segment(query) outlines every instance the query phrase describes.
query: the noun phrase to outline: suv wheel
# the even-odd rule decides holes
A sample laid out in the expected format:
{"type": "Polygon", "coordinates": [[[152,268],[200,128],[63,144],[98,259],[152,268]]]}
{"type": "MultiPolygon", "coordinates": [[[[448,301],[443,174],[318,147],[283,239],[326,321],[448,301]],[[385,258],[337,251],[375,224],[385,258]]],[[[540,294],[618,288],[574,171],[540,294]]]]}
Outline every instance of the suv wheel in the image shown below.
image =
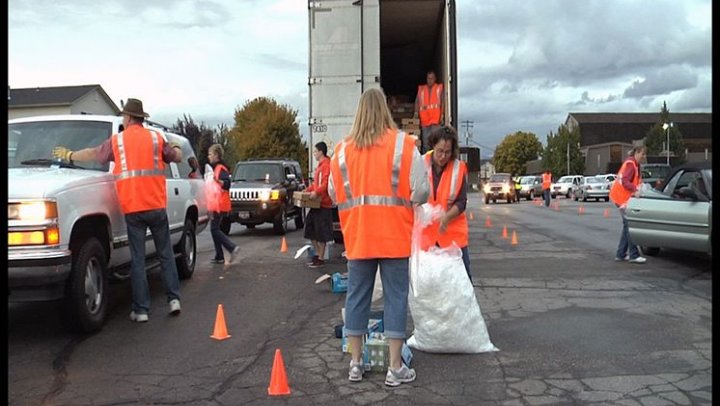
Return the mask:
{"type": "Polygon", "coordinates": [[[287,228],[287,215],[283,207],[273,220],[273,228],[275,233],[279,235],[285,235],[287,228]]]}
{"type": "Polygon", "coordinates": [[[189,279],[193,274],[196,262],[196,246],[195,223],[190,219],[186,219],[183,229],[183,235],[175,250],[176,252],[181,254],[176,260],[176,264],[178,275],[180,280],[189,279]]]}
{"type": "Polygon", "coordinates": [[[294,222],[297,230],[304,228],[305,209],[300,207],[296,207],[296,216],[294,222]]]}
{"type": "Polygon", "coordinates": [[[97,238],[92,237],[81,243],[77,255],[73,255],[74,259],[71,274],[66,289],[65,304],[66,308],[65,315],[72,330],[85,333],[97,331],[101,329],[104,323],[107,311],[108,293],[106,253],[97,238]]]}
{"type": "Polygon", "coordinates": [[[529,200],[529,201],[534,199],[534,190],[531,190],[528,195],[527,200],[529,200]]]}

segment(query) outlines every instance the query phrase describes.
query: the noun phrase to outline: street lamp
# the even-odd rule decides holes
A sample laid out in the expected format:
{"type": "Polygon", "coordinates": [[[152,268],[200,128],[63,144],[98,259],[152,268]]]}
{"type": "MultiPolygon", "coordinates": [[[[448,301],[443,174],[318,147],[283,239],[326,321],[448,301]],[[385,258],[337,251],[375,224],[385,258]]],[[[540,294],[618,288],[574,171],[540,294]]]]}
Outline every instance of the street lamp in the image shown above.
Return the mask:
{"type": "Polygon", "coordinates": [[[670,128],[672,128],[674,124],[671,122],[669,123],[664,123],[662,127],[667,133],[666,137],[667,141],[666,146],[666,164],[669,165],[670,149],[670,128]]]}

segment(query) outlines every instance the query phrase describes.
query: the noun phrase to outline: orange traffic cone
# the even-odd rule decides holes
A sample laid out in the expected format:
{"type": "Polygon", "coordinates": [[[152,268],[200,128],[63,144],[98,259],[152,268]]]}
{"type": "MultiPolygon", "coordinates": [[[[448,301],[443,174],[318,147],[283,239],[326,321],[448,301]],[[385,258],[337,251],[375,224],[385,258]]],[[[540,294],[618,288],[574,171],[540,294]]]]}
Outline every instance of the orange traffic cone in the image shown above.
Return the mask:
{"type": "Polygon", "coordinates": [[[485,224],[485,227],[490,228],[492,227],[492,224],[489,216],[487,216],[485,224]]]}
{"type": "Polygon", "coordinates": [[[268,393],[270,396],[287,395],[291,393],[288,383],[285,369],[280,349],[276,349],[271,375],[270,384],[268,388],[268,393]]]}
{"type": "Polygon", "coordinates": [[[512,234],[511,245],[517,245],[518,243],[516,232],[513,230],[512,234]]]}
{"type": "Polygon", "coordinates": [[[472,211],[470,211],[469,214],[469,220],[474,220],[474,216],[472,211]]]}
{"type": "Polygon", "coordinates": [[[559,202],[555,202],[554,206],[555,210],[555,211],[559,211],[559,202]]]}
{"type": "Polygon", "coordinates": [[[609,210],[606,208],[604,211],[604,217],[609,217],[609,210]]]}
{"type": "Polygon", "coordinates": [[[283,237],[282,240],[280,251],[282,253],[287,252],[288,250],[287,242],[285,237],[283,237]]]}
{"type": "Polygon", "coordinates": [[[578,214],[581,215],[585,212],[584,206],[580,205],[578,208],[578,214]]]}
{"type": "Polygon", "coordinates": [[[217,310],[216,319],[213,334],[209,337],[219,340],[223,340],[227,339],[231,337],[227,332],[227,328],[226,326],[222,304],[219,304],[217,310]]]}
{"type": "Polygon", "coordinates": [[[502,238],[505,239],[509,238],[508,237],[507,229],[506,226],[503,226],[502,234],[502,238]]]}

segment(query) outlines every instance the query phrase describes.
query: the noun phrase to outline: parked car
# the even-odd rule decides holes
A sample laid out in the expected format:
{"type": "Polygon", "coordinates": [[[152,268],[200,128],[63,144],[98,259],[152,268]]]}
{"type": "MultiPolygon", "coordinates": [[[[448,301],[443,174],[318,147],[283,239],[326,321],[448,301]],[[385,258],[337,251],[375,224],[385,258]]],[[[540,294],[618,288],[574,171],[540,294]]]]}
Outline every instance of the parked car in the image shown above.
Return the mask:
{"type": "Polygon", "coordinates": [[[641,248],[644,254],[652,256],[657,255],[662,247],[712,254],[712,164],[706,163],[688,164],[675,168],[658,190],[650,189],[642,193],[640,197],[633,197],[628,201],[627,216],[630,239],[641,248]]]}
{"type": "Polygon", "coordinates": [[[605,174],[601,175],[595,175],[605,180],[607,182],[611,184],[617,179],[617,175],[615,174],[605,174]]]}
{"type": "Polygon", "coordinates": [[[288,220],[294,219],[295,226],[298,230],[304,227],[304,210],[300,207],[294,205],[293,192],[305,190],[305,183],[303,179],[301,167],[297,161],[289,159],[254,159],[237,163],[233,172],[230,191],[231,205],[231,213],[222,226],[223,231],[229,232],[230,222],[237,222],[250,228],[263,223],[272,223],[275,233],[281,235],[286,233],[288,220]]]}
{"type": "MultiPolygon", "coordinates": [[[[8,270],[9,302],[63,300],[63,315],[71,329],[82,332],[93,332],[102,328],[108,311],[109,295],[108,280],[129,278],[130,253],[125,218],[120,209],[112,169],[113,163],[102,165],[96,162],[64,163],[52,158],[53,147],[60,145],[76,150],[99,145],[113,134],[122,131],[122,118],[117,116],[85,115],[56,115],[15,119],[8,122],[8,270]]],[[[167,141],[180,144],[183,154],[183,162],[166,164],[167,199],[167,213],[172,244],[180,279],[190,278],[194,272],[196,259],[196,235],[204,229],[208,222],[203,179],[189,177],[192,170],[188,162],[195,154],[188,140],[146,121],[145,126],[159,132],[167,141]]],[[[146,245],[147,267],[158,265],[153,242],[149,240],[146,245]]]]}
{"type": "Polygon", "coordinates": [[[542,176],[536,176],[524,176],[520,178],[520,183],[521,187],[518,198],[525,198],[528,200],[532,200],[537,196],[542,197],[542,176]]]}
{"type": "Polygon", "coordinates": [[[606,181],[605,177],[599,176],[585,176],[582,181],[575,189],[573,193],[574,194],[573,198],[575,201],[582,200],[583,202],[587,202],[588,198],[593,198],[597,201],[603,198],[606,202],[609,201],[609,192],[611,183],[606,181]]]}
{"type": "Polygon", "coordinates": [[[641,174],[643,183],[649,184],[652,188],[658,188],[662,183],[671,171],[671,166],[667,164],[653,163],[649,163],[645,164],[641,164],[641,174]]]}
{"type": "Polygon", "coordinates": [[[561,195],[565,196],[566,198],[570,198],[573,196],[573,192],[581,182],[584,176],[580,175],[566,175],[568,176],[563,176],[556,182],[551,185],[551,194],[552,198],[561,195]]]}
{"type": "Polygon", "coordinates": [[[510,173],[494,173],[489,179],[483,189],[485,204],[489,204],[490,199],[495,203],[499,200],[505,200],[510,203],[519,201],[516,191],[514,182],[510,173]]]}

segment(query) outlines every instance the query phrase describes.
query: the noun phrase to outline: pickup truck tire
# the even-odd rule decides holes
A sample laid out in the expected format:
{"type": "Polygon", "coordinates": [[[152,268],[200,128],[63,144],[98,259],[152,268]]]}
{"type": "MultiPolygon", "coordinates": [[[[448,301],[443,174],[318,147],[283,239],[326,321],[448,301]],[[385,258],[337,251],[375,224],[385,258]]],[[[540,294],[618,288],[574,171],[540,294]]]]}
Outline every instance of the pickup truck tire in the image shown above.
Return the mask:
{"type": "Polygon", "coordinates": [[[105,250],[97,238],[91,237],[79,244],[79,248],[73,258],[72,270],[66,286],[66,293],[64,301],[65,309],[64,313],[70,328],[74,331],[85,333],[95,332],[101,329],[104,323],[108,306],[108,299],[107,262],[105,250]]]}
{"type": "Polygon", "coordinates": [[[276,235],[282,235],[286,234],[287,226],[287,215],[283,207],[273,220],[273,228],[276,235]]]}
{"type": "Polygon", "coordinates": [[[535,191],[531,190],[527,198],[528,201],[533,200],[535,196],[534,197],[534,192],[535,191]]]}
{"type": "Polygon", "coordinates": [[[295,218],[294,221],[296,228],[297,229],[299,230],[304,228],[304,220],[305,214],[304,209],[300,207],[296,207],[296,213],[297,213],[295,218]]]}
{"type": "Polygon", "coordinates": [[[660,248],[656,247],[649,247],[641,246],[640,248],[643,254],[654,257],[658,255],[660,251],[660,248]]]}
{"type": "Polygon", "coordinates": [[[186,219],[183,229],[183,235],[180,241],[176,247],[175,252],[182,254],[176,258],[176,263],[179,279],[183,280],[191,278],[196,264],[196,246],[195,223],[190,219],[186,219]]]}

